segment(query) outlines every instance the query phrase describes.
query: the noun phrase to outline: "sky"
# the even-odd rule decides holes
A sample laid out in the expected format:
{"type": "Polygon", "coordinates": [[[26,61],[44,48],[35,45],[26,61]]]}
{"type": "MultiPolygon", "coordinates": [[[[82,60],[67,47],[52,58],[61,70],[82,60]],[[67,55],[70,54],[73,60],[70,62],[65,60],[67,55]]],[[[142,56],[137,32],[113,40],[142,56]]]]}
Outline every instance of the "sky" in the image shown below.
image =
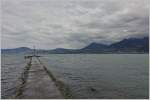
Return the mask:
{"type": "Polygon", "coordinates": [[[43,49],[66,48],[73,49],[82,48],[93,42],[101,43],[106,44],[110,44],[121,40],[127,38],[136,37],[140,38],[143,37],[148,36],[149,32],[149,13],[148,8],[149,4],[149,0],[2,0],[2,25],[1,44],[2,48],[31,47],[36,46],[36,48],[43,49]]]}

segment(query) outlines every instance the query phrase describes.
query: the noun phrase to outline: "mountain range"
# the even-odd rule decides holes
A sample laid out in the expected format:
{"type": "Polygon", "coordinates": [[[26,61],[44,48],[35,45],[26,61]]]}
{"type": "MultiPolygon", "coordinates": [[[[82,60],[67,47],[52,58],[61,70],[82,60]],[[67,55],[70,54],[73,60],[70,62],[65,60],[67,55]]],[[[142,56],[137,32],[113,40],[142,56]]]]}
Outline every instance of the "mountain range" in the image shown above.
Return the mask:
{"type": "MultiPolygon", "coordinates": [[[[103,44],[99,43],[92,43],[85,47],[81,49],[70,49],[58,48],[51,50],[36,50],[36,52],[41,53],[59,54],[69,54],[86,53],[149,53],[149,37],[145,37],[143,38],[131,38],[125,39],[121,41],[108,45],[103,44]]],[[[29,53],[33,52],[33,49],[32,49],[25,47],[19,47],[21,48],[7,49],[1,49],[1,52],[4,53],[29,53]]]]}

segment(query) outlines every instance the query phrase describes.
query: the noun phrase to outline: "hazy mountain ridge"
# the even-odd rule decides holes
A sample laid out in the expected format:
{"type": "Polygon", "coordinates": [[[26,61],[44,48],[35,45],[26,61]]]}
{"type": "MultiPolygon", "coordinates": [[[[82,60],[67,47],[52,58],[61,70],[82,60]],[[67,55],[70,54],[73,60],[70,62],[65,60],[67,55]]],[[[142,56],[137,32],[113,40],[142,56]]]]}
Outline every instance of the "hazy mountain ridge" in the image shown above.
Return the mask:
{"type": "Polygon", "coordinates": [[[8,49],[1,49],[1,52],[4,53],[20,53],[25,52],[29,52],[33,49],[31,49],[27,47],[19,47],[21,48],[8,49]]]}
{"type": "MultiPolygon", "coordinates": [[[[149,53],[149,37],[146,37],[142,38],[133,38],[125,39],[121,41],[114,43],[110,45],[107,45],[99,43],[92,43],[85,47],[81,49],[70,49],[58,48],[51,50],[37,50],[38,53],[43,53],[60,54],[64,54],[81,53],[149,53]]],[[[30,53],[34,50],[26,47],[19,47],[21,48],[9,49],[1,49],[2,53],[19,53],[23,52],[30,53]]]]}

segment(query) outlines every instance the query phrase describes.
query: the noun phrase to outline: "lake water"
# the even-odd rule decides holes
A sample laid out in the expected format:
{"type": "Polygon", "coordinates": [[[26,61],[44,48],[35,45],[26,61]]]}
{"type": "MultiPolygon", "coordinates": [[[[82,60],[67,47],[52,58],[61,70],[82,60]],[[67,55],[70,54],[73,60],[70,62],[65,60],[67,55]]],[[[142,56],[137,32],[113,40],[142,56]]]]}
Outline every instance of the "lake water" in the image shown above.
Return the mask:
{"type": "Polygon", "coordinates": [[[23,71],[26,65],[26,63],[24,59],[24,56],[19,54],[2,54],[1,57],[1,94],[2,96],[0,97],[5,98],[11,98],[15,96],[15,94],[17,87],[21,84],[20,77],[21,79],[21,74],[23,71]]]}
{"type": "MultiPolygon", "coordinates": [[[[70,89],[72,93],[75,98],[108,98],[106,99],[115,98],[148,98],[149,94],[149,63],[148,54],[50,54],[48,55],[44,55],[40,58],[49,70],[53,73],[55,77],[65,83],[70,89]]],[[[23,55],[2,55],[2,94],[3,98],[7,98],[13,95],[15,88],[19,83],[18,79],[26,64],[23,58],[23,55]],[[9,89],[13,91],[11,93],[9,89]]]]}

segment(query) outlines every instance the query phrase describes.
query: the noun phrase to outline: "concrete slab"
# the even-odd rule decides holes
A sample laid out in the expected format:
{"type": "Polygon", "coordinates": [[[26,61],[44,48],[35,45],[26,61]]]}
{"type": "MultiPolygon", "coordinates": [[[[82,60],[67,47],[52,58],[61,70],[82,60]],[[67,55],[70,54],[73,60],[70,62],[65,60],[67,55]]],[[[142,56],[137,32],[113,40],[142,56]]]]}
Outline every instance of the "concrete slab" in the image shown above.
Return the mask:
{"type": "Polygon", "coordinates": [[[39,62],[36,57],[33,57],[32,60],[32,64],[28,74],[28,77],[25,84],[22,94],[20,97],[20,98],[27,99],[62,99],[64,98],[61,93],[58,89],[55,84],[44,69],[42,65],[39,62]]]}

